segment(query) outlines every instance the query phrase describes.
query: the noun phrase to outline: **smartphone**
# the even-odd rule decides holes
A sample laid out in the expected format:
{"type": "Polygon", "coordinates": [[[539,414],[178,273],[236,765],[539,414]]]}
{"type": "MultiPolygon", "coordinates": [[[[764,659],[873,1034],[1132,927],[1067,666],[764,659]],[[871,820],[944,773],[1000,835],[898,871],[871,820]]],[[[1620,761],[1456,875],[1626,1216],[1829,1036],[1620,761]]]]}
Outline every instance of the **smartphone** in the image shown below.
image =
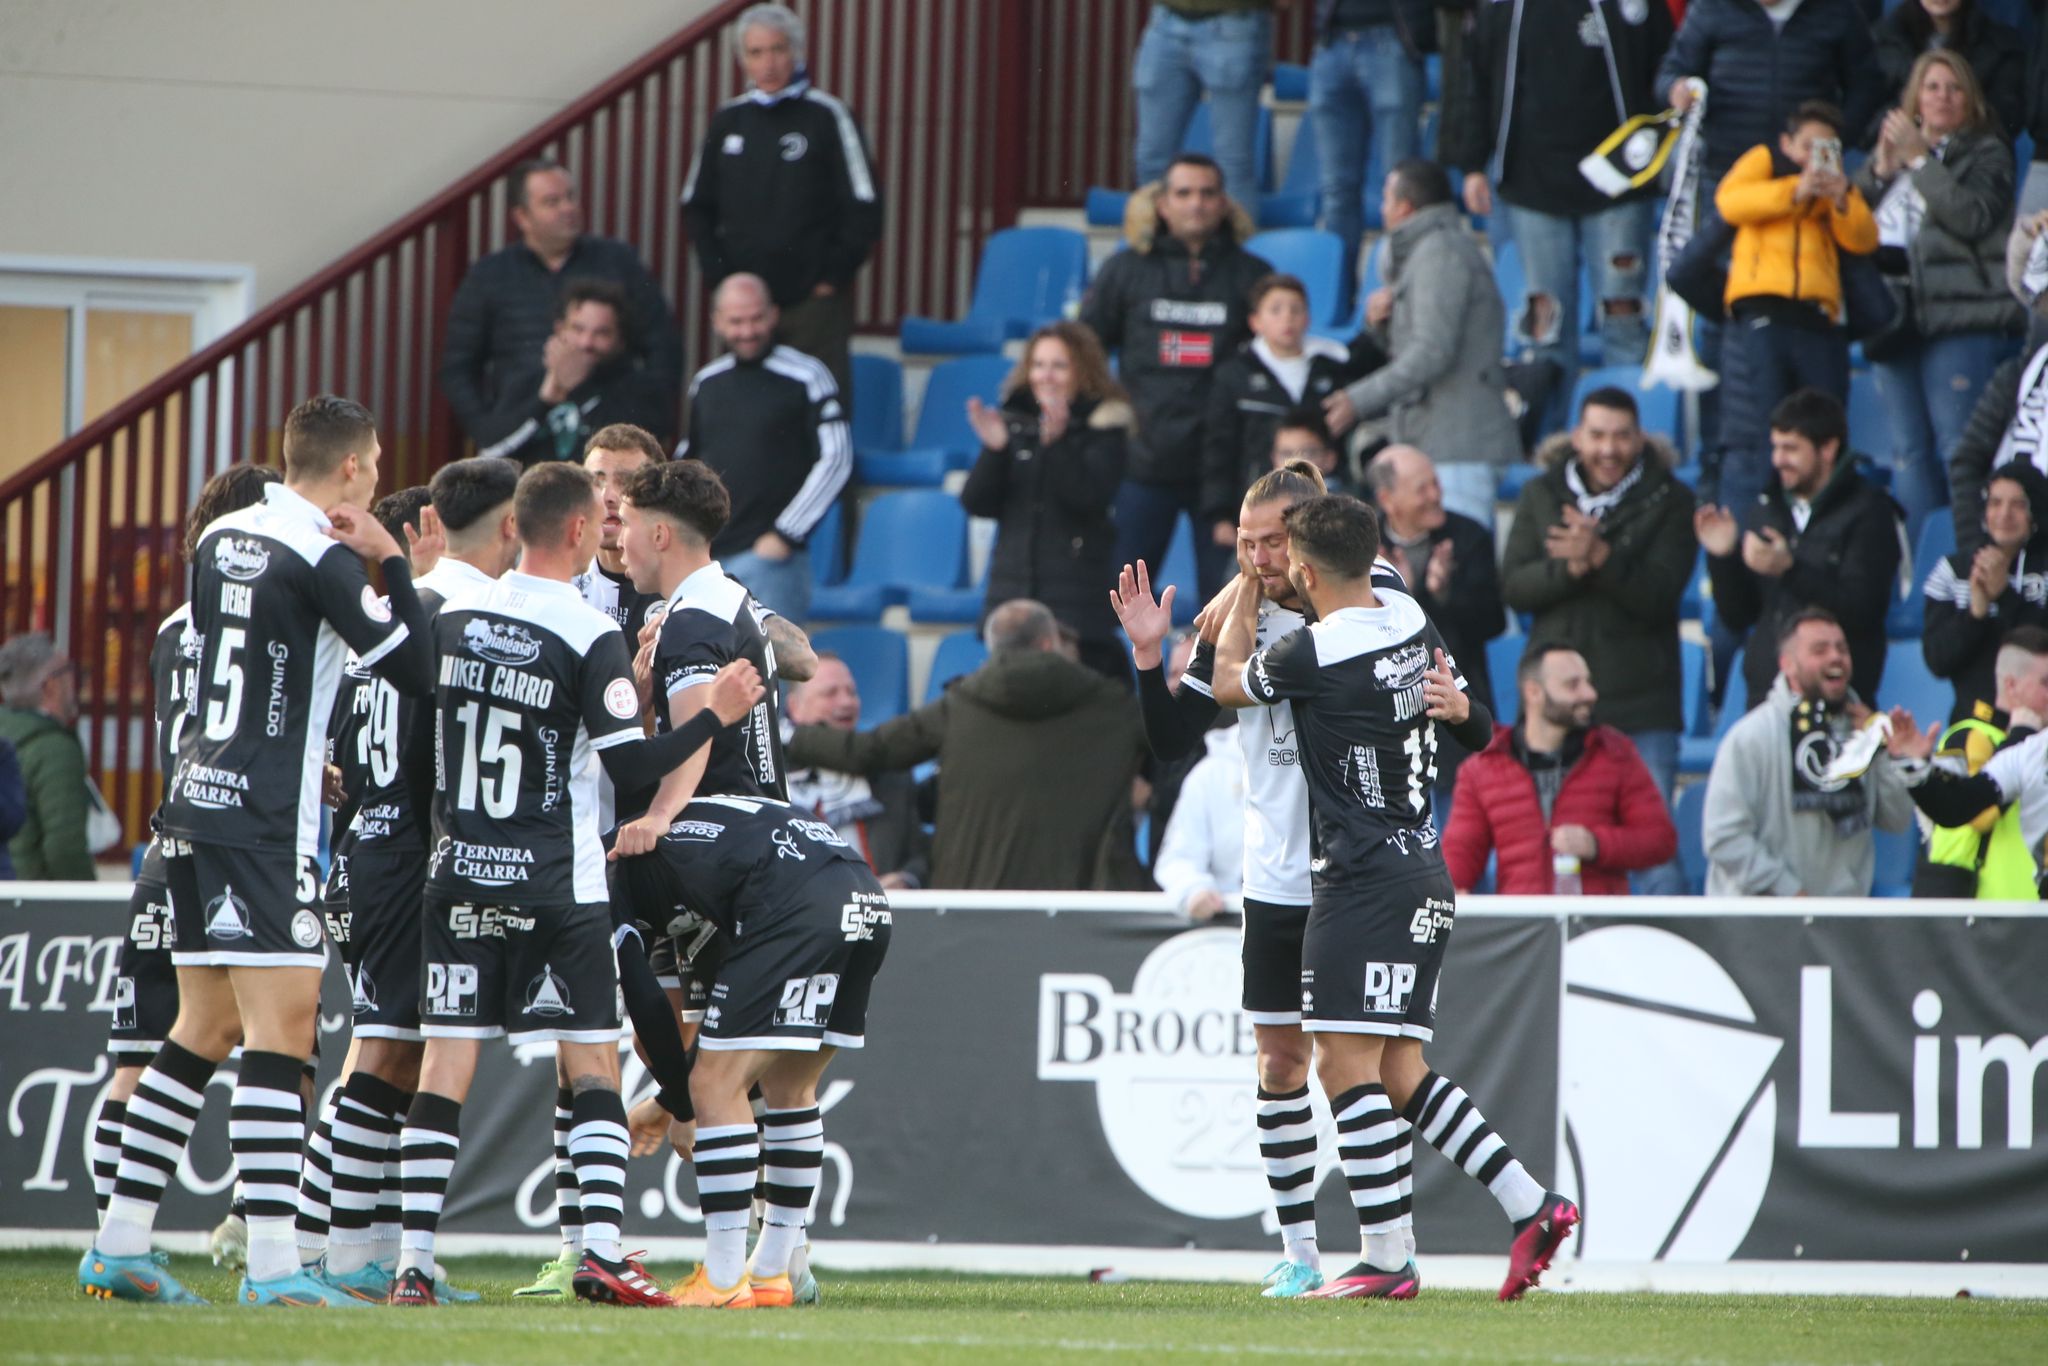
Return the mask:
{"type": "Polygon", "coordinates": [[[1811,146],[1811,164],[1815,169],[1827,171],[1839,175],[1842,171],[1842,144],[1839,138],[1823,138],[1814,140],[1811,146]]]}

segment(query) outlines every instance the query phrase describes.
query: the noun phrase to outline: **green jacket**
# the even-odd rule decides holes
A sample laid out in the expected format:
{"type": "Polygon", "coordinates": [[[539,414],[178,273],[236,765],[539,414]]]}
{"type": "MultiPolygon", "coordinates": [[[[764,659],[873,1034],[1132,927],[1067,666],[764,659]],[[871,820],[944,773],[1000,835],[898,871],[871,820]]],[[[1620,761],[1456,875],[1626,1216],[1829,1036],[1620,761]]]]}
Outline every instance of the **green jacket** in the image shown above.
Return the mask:
{"type": "Polygon", "coordinates": [[[799,727],[785,748],[788,766],[873,774],[942,758],[929,886],[946,889],[1133,890],[1151,886],[1135,853],[1130,787],[1145,749],[1141,718],[1132,693],[1095,672],[1048,651],[997,656],[929,704],[866,731],[849,733],[818,725],[799,727]]]}
{"type": "Polygon", "coordinates": [[[1644,453],[1642,477],[1600,521],[1611,551],[1602,568],[1578,579],[1544,550],[1546,529],[1562,523],[1562,508],[1574,499],[1566,483],[1565,465],[1571,454],[1567,438],[1552,438],[1538,454],[1550,468],[1524,486],[1518,500],[1501,570],[1502,596],[1511,609],[1532,614],[1530,640],[1566,643],[1585,657],[1598,695],[1598,720],[1621,731],[1683,729],[1682,680],[1678,628],[1680,604],[1695,566],[1697,545],[1692,525],[1695,499],[1673,475],[1661,443],[1654,437],[1644,453]]]}
{"type": "Polygon", "coordinates": [[[86,839],[88,805],[85,756],[78,735],[43,712],[0,706],[0,737],[12,742],[18,757],[28,797],[28,819],[9,845],[16,877],[23,880],[89,881],[97,877],[86,839]]]}

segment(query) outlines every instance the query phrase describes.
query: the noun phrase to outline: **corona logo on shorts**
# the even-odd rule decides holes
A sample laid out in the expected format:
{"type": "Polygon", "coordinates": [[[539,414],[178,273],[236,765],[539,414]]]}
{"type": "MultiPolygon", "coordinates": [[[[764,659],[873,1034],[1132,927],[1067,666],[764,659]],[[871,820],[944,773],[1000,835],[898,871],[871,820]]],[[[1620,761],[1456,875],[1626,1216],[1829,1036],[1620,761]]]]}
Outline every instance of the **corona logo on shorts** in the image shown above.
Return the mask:
{"type": "MultiPolygon", "coordinates": [[[[1038,1075],[1041,1081],[1094,1082],[1104,1135],[1123,1172],[1154,1201],[1187,1216],[1221,1220],[1270,1215],[1271,1200],[1257,1146],[1254,1026],[1241,1010],[1240,934],[1230,929],[1201,929],[1177,935],[1151,950],[1126,993],[1101,976],[1087,973],[1041,975],[1039,993],[1038,1075]]],[[[1311,1100],[1323,1139],[1317,1181],[1335,1164],[1334,1127],[1323,1095],[1312,1085],[1311,1100]]]]}
{"type": "Polygon", "coordinates": [[[1753,1009],[1732,977],[1704,949],[1664,929],[1624,924],[1573,937],[1566,949],[1560,1055],[1569,1163],[1560,1170],[1561,1193],[1597,1201],[1576,1252],[1582,1259],[1724,1261],[1737,1252],[1760,1208],[1771,1176],[1777,1115],[1776,1085],[1767,1078],[1785,1042],[1759,1029],[1753,1009]]]}

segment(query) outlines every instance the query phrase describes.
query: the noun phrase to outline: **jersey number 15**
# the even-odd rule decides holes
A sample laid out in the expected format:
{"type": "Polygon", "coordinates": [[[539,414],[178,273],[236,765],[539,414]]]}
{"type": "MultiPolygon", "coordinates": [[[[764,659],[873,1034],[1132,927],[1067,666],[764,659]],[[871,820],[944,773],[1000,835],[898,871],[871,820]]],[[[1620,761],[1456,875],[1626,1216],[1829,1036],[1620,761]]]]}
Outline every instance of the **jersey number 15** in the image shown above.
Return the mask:
{"type": "Polygon", "coordinates": [[[455,715],[463,730],[462,754],[455,803],[458,810],[478,810],[479,798],[484,812],[497,820],[510,817],[516,808],[524,757],[516,739],[522,721],[519,713],[494,706],[485,711],[474,700],[457,707],[455,715]],[[481,768],[496,768],[496,775],[480,774],[481,768]]]}

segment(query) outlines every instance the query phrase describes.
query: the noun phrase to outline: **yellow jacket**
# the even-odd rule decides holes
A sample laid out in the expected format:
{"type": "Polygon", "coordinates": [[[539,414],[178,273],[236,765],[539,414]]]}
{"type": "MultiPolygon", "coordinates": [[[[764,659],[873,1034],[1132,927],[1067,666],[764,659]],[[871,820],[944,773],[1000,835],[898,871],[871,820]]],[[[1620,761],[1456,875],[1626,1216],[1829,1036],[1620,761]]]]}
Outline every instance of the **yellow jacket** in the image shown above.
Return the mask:
{"type": "Polygon", "coordinates": [[[1725,221],[1736,229],[1724,300],[1729,306],[1744,297],[1773,296],[1816,303],[1838,322],[1842,312],[1838,250],[1867,255],[1878,247],[1877,227],[1868,203],[1853,185],[1847,192],[1847,209],[1838,211],[1832,201],[1813,200],[1801,207],[1793,202],[1798,175],[1775,175],[1773,148],[1761,144],[1748,150],[1726,174],[1715,193],[1716,207],[1725,221]]]}

